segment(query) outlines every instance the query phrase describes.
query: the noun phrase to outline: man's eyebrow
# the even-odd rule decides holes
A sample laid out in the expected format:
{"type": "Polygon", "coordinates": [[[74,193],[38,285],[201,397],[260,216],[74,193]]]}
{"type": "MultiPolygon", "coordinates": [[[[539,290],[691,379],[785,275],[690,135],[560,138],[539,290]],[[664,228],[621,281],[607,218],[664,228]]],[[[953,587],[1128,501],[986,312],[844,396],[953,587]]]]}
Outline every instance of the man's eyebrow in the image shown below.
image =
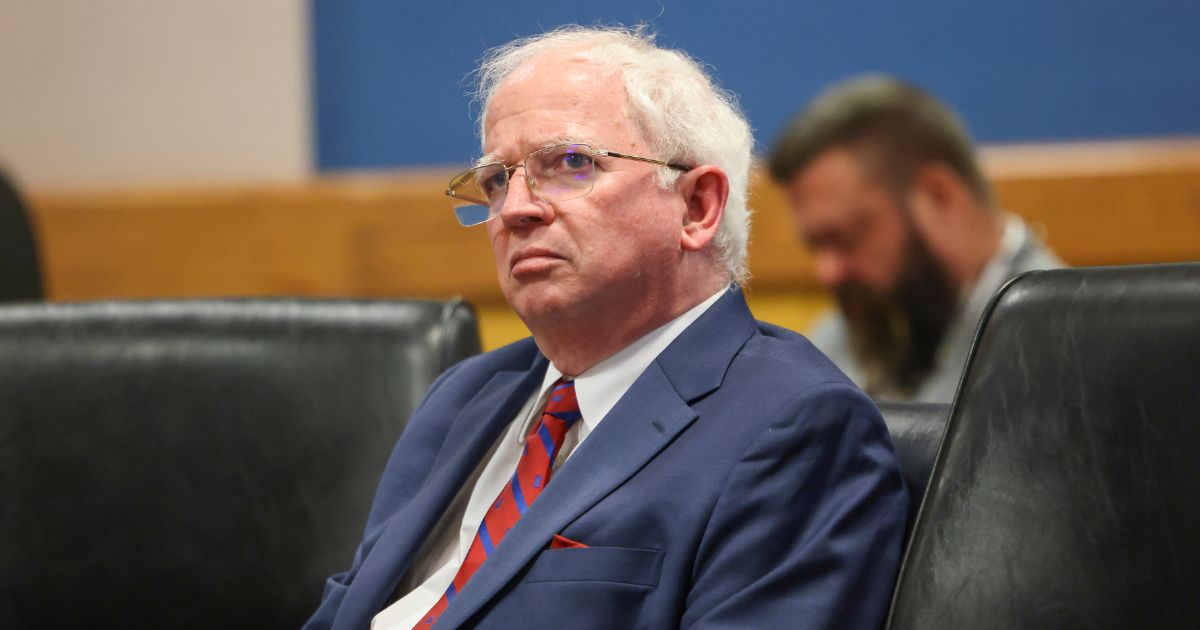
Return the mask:
{"type": "MultiPolygon", "coordinates": [[[[595,149],[595,143],[578,137],[558,136],[542,139],[535,148],[531,149],[529,153],[549,147],[566,144],[587,144],[595,149]]],[[[488,164],[505,163],[501,157],[494,153],[484,155],[476,161],[475,166],[480,166],[488,164]]]]}
{"type": "Polygon", "coordinates": [[[539,145],[538,149],[565,144],[591,144],[588,142],[578,137],[556,136],[543,140],[539,145]]]}
{"type": "Polygon", "coordinates": [[[501,159],[493,154],[488,154],[481,157],[475,161],[474,167],[477,167],[489,164],[503,163],[501,159]]]}

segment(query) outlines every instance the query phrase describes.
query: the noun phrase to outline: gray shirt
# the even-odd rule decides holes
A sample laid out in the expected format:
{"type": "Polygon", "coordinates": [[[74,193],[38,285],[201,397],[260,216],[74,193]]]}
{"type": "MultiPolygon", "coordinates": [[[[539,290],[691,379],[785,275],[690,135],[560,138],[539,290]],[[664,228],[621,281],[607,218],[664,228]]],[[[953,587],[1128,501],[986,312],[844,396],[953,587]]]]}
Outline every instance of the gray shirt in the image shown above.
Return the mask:
{"type": "MultiPolygon", "coordinates": [[[[948,327],[937,352],[935,368],[917,388],[910,401],[948,403],[952,401],[972,345],[977,326],[991,297],[1011,278],[1030,270],[1060,268],[1065,266],[1017,216],[1009,215],[1000,247],[977,280],[963,293],[955,316],[948,327]]],[[[858,385],[864,385],[863,371],[851,348],[846,321],[839,311],[823,317],[816,325],[809,339],[858,385]]]]}

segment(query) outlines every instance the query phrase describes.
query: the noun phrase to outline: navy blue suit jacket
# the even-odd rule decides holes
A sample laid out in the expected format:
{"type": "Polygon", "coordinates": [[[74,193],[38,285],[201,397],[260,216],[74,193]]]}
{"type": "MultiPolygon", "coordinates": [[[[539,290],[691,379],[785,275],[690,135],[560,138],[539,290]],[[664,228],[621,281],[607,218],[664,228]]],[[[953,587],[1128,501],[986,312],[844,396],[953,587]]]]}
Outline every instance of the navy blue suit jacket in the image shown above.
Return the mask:
{"type": "MultiPolygon", "coordinates": [[[[648,368],[572,456],[440,618],[436,628],[878,628],[885,616],[899,561],[908,501],[889,436],[876,407],[801,335],[754,321],[739,291],[731,290],[684,332],[648,368]],[[588,548],[549,549],[554,534],[585,544],[588,548]]],[[[449,370],[432,386],[401,437],[380,483],[362,542],[350,570],[329,579],[320,607],[306,628],[361,629],[384,607],[444,509],[542,380],[546,361],[529,339],[468,360],[449,370]]]]}

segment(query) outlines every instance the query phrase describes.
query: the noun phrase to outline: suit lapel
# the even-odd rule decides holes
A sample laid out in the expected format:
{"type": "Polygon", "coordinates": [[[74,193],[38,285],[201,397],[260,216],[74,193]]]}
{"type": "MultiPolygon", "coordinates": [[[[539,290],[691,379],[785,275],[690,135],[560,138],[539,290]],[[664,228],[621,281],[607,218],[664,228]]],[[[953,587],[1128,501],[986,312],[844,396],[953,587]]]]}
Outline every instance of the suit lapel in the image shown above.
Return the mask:
{"type": "Polygon", "coordinates": [[[698,416],[688,403],[718,387],[732,358],[756,328],[739,291],[730,291],[678,338],[646,370],[560,470],[438,620],[438,628],[454,628],[466,622],[564,528],[636,473],[698,416]]]}
{"type": "Polygon", "coordinates": [[[343,628],[365,627],[383,607],[417,552],[449,504],[544,376],[545,360],[539,356],[529,371],[500,371],[463,407],[454,419],[446,445],[431,467],[432,473],[407,505],[390,518],[356,574],[339,610],[334,627],[343,628]]]}

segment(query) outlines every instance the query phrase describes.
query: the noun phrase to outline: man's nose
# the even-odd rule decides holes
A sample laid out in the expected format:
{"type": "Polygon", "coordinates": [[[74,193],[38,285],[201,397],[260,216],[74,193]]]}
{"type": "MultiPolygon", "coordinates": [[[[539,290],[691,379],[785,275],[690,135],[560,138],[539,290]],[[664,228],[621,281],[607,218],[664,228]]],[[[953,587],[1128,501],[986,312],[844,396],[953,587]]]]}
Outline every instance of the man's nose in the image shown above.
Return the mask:
{"type": "Polygon", "coordinates": [[[517,227],[531,223],[544,223],[551,220],[553,212],[549,205],[536,196],[533,191],[535,184],[529,178],[523,167],[519,167],[510,176],[504,201],[500,213],[500,219],[507,225],[511,227],[517,227]],[[520,174],[518,182],[518,170],[520,174]]]}
{"type": "Polygon", "coordinates": [[[852,271],[850,262],[844,254],[834,251],[817,251],[815,255],[815,271],[818,282],[826,288],[832,289],[843,284],[851,279],[852,271]]]}

